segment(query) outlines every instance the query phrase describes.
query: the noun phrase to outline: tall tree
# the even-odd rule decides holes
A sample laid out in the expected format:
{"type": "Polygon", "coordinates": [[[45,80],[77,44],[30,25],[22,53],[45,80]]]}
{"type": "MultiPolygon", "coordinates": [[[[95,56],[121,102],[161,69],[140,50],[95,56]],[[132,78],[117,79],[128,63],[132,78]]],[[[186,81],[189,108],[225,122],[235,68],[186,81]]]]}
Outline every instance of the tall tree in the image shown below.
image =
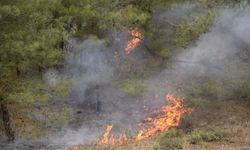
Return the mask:
{"type": "Polygon", "coordinates": [[[56,65],[63,56],[63,52],[58,44],[66,39],[67,33],[64,28],[61,19],[56,17],[56,11],[59,1],[46,1],[48,0],[40,1],[32,0],[16,1],[11,1],[0,3],[0,10],[1,14],[0,17],[1,21],[0,26],[1,33],[0,34],[0,71],[1,69],[0,78],[0,100],[3,117],[3,121],[6,133],[10,141],[14,140],[14,133],[11,126],[10,117],[8,106],[13,102],[21,104],[26,103],[33,102],[40,99],[43,94],[39,93],[40,88],[42,87],[37,85],[43,82],[41,76],[44,70],[48,68],[56,65]],[[34,87],[30,88],[27,87],[34,87]]]}

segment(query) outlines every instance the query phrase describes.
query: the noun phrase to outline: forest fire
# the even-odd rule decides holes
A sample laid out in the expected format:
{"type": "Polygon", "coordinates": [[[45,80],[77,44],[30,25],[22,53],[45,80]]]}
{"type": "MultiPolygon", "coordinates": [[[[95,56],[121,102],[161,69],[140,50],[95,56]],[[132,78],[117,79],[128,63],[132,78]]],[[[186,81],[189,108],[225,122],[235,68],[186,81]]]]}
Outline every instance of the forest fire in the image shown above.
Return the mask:
{"type": "Polygon", "coordinates": [[[114,144],[119,143],[121,144],[127,141],[128,139],[126,135],[127,134],[122,134],[115,138],[114,136],[110,134],[113,128],[113,125],[108,125],[106,128],[106,129],[103,135],[101,140],[97,143],[102,144],[114,144]]]}
{"type": "Polygon", "coordinates": [[[140,122],[139,127],[141,130],[134,136],[131,139],[127,138],[126,134],[119,135],[117,139],[112,135],[110,134],[112,130],[113,126],[114,125],[108,125],[100,141],[99,140],[99,144],[114,144],[118,143],[121,144],[129,140],[136,140],[136,141],[151,137],[163,132],[165,132],[170,128],[179,126],[181,119],[185,114],[190,113],[194,110],[190,108],[186,108],[183,103],[184,98],[176,98],[173,96],[169,94],[166,95],[166,100],[170,101],[170,105],[163,106],[160,110],[155,111],[155,113],[146,119],[141,123],[140,122]]]}
{"type": "Polygon", "coordinates": [[[164,132],[171,128],[172,127],[178,127],[184,114],[189,113],[193,111],[193,109],[189,108],[185,108],[183,104],[183,99],[178,99],[169,94],[166,95],[166,100],[167,100],[172,104],[165,106],[163,106],[160,110],[155,113],[157,114],[152,117],[147,118],[141,125],[143,128],[144,129],[140,130],[136,137],[135,136],[136,140],[141,140],[155,135],[159,133],[164,132]],[[145,126],[149,128],[145,128],[142,126],[145,126]]]}
{"type": "Polygon", "coordinates": [[[110,133],[113,127],[113,125],[108,125],[106,128],[106,129],[102,137],[102,138],[99,142],[99,144],[103,144],[107,143],[114,144],[115,142],[115,140],[113,136],[110,136],[110,133]]]}
{"type": "Polygon", "coordinates": [[[131,34],[132,38],[128,43],[125,49],[125,53],[128,54],[130,54],[134,49],[135,48],[140,45],[141,41],[142,37],[143,39],[142,33],[135,28],[136,29],[130,29],[129,32],[131,34]]]}

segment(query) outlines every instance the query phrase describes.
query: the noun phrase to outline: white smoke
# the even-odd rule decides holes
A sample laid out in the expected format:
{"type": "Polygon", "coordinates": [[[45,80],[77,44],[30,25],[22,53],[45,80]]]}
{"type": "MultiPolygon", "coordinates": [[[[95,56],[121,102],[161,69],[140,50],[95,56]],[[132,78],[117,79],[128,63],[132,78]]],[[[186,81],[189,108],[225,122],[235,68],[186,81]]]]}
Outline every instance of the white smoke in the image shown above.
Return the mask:
{"type": "Polygon", "coordinates": [[[198,41],[196,41],[194,45],[187,49],[184,49],[182,53],[173,59],[179,60],[183,60],[188,63],[182,63],[176,64],[175,68],[178,68],[178,74],[184,78],[187,78],[194,75],[199,76],[220,76],[224,77],[228,75],[228,74],[232,75],[237,71],[235,67],[240,58],[236,56],[238,53],[242,53],[243,50],[249,51],[250,42],[249,38],[250,32],[250,15],[248,10],[242,10],[238,11],[230,9],[231,10],[222,10],[219,17],[211,31],[201,36],[198,41]]]}
{"type": "MultiPolygon", "coordinates": [[[[228,76],[237,75],[237,67],[240,59],[234,56],[246,47],[250,46],[250,42],[249,38],[250,32],[250,18],[249,11],[245,9],[226,9],[222,10],[213,27],[211,27],[210,31],[201,36],[197,41],[187,48],[182,50],[180,54],[176,55],[173,59],[173,63],[171,67],[148,79],[149,83],[152,87],[148,87],[149,93],[160,94],[172,89],[171,85],[162,83],[162,81],[171,80],[177,80],[181,81],[186,80],[195,76],[206,76],[223,78],[228,76]],[[159,85],[166,88],[157,87],[153,87],[159,85]],[[184,62],[177,62],[181,60],[184,62]]],[[[111,56],[106,54],[111,53],[105,45],[103,41],[96,41],[88,39],[82,43],[76,44],[75,49],[77,53],[72,54],[69,60],[70,71],[72,74],[72,78],[76,92],[80,98],[84,100],[84,91],[92,84],[108,84],[114,77],[115,69],[114,65],[110,61],[111,56]]],[[[136,98],[132,98],[126,95],[117,89],[107,86],[108,87],[102,90],[102,99],[104,109],[102,113],[106,115],[103,120],[99,120],[99,125],[102,127],[111,122],[123,128],[133,128],[132,122],[136,123],[140,119],[142,118],[140,110],[142,106],[140,101],[139,103],[136,98]]],[[[64,142],[70,145],[85,144],[97,139],[101,134],[101,130],[97,129],[90,130],[89,126],[82,125],[80,129],[74,131],[69,130],[58,140],[54,140],[60,143],[64,142]]],[[[188,7],[184,7],[185,13],[189,9],[195,9],[188,4],[188,7]]],[[[159,16],[163,17],[164,13],[159,16]]]]}
{"type": "Polygon", "coordinates": [[[60,80],[59,72],[55,69],[48,69],[45,73],[43,77],[46,82],[51,86],[56,86],[60,80]]]}
{"type": "Polygon", "coordinates": [[[72,81],[73,81],[74,87],[78,89],[82,92],[84,92],[89,84],[93,83],[100,84],[106,82],[107,82],[112,78],[113,72],[113,67],[111,67],[107,53],[107,49],[104,41],[100,40],[99,40],[88,39],[81,43],[79,43],[75,42],[73,48],[73,53],[70,53],[69,59],[67,65],[68,69],[66,71],[70,73],[72,81]]]}
{"type": "MultiPolygon", "coordinates": [[[[105,41],[96,39],[88,39],[81,42],[71,38],[72,49],[70,49],[70,55],[67,60],[65,72],[73,82],[73,88],[70,100],[74,102],[76,110],[84,111],[87,99],[86,92],[91,87],[95,87],[95,85],[100,85],[101,92],[97,90],[93,92],[100,92],[102,104],[102,116],[94,115],[90,117],[93,120],[83,120],[86,122],[80,122],[79,128],[75,129],[66,127],[63,131],[54,136],[50,136],[49,141],[52,145],[56,145],[71,146],[89,143],[98,140],[104,127],[109,123],[113,123],[119,126],[123,129],[130,129],[134,127],[137,122],[143,117],[142,106],[142,102],[135,97],[131,97],[122,92],[115,85],[111,84],[116,75],[116,67],[113,62],[114,50],[124,48],[118,43],[124,39],[117,37],[113,42],[111,47],[107,47],[105,41]]],[[[187,48],[184,49],[173,58],[173,64],[168,68],[148,78],[148,93],[160,94],[173,89],[171,85],[163,82],[167,80],[178,80],[181,82],[195,76],[206,76],[220,78],[231,78],[231,76],[239,77],[238,73],[240,69],[240,58],[234,56],[244,57],[250,53],[250,12],[248,8],[231,8],[229,9],[222,9],[215,23],[208,33],[203,34],[200,38],[187,48]]],[[[196,9],[194,5],[190,4],[186,4],[177,9],[160,12],[159,17],[155,21],[173,20],[178,22],[183,14],[195,11],[194,15],[201,11],[196,9]],[[183,10],[180,12],[175,10],[183,10]]],[[[55,84],[57,80],[57,73],[50,70],[46,77],[49,83],[55,84]]],[[[164,34],[168,34],[170,29],[166,26],[164,34]]],[[[153,106],[158,104],[151,103],[153,106]]],[[[144,98],[147,99],[146,95],[144,98]]]]}

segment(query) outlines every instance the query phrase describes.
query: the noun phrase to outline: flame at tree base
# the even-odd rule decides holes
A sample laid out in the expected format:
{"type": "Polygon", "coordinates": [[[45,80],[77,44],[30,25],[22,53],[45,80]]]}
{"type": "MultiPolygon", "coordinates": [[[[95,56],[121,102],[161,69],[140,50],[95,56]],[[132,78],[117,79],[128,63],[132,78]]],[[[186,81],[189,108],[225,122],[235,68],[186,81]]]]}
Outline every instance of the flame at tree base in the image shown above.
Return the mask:
{"type": "Polygon", "coordinates": [[[166,96],[166,100],[170,102],[170,105],[163,106],[161,109],[156,111],[154,117],[149,117],[142,122],[144,123],[140,123],[139,126],[141,130],[134,136],[131,138],[127,138],[126,134],[122,134],[117,137],[114,136],[110,134],[112,130],[113,126],[114,125],[108,125],[101,139],[98,143],[101,144],[118,144],[116,143],[122,144],[128,141],[129,140],[136,140],[134,141],[142,140],[146,138],[152,137],[160,133],[168,131],[171,128],[179,126],[182,118],[185,114],[190,113],[194,110],[193,109],[184,107],[183,98],[176,98],[172,95],[168,94],[166,96]]]}

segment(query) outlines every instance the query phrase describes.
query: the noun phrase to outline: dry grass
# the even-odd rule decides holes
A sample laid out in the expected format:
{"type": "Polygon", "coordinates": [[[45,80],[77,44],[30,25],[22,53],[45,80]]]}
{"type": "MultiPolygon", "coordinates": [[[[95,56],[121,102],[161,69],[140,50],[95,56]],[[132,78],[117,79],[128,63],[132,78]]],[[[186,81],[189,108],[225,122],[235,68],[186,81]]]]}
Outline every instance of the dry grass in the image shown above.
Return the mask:
{"type": "MultiPolygon", "coordinates": [[[[195,128],[207,129],[207,128],[211,127],[225,131],[228,133],[228,136],[224,139],[220,141],[210,142],[202,142],[198,144],[191,144],[188,140],[188,134],[184,134],[184,139],[183,150],[250,150],[250,109],[249,111],[250,106],[246,104],[242,104],[234,102],[223,102],[217,106],[219,107],[207,111],[201,112],[193,112],[195,113],[192,117],[192,121],[195,125],[194,129],[195,128]]],[[[153,146],[156,141],[158,141],[159,137],[145,140],[144,141],[128,143],[123,145],[116,145],[102,146],[98,145],[94,146],[84,146],[79,150],[153,150],[153,146]]]]}

